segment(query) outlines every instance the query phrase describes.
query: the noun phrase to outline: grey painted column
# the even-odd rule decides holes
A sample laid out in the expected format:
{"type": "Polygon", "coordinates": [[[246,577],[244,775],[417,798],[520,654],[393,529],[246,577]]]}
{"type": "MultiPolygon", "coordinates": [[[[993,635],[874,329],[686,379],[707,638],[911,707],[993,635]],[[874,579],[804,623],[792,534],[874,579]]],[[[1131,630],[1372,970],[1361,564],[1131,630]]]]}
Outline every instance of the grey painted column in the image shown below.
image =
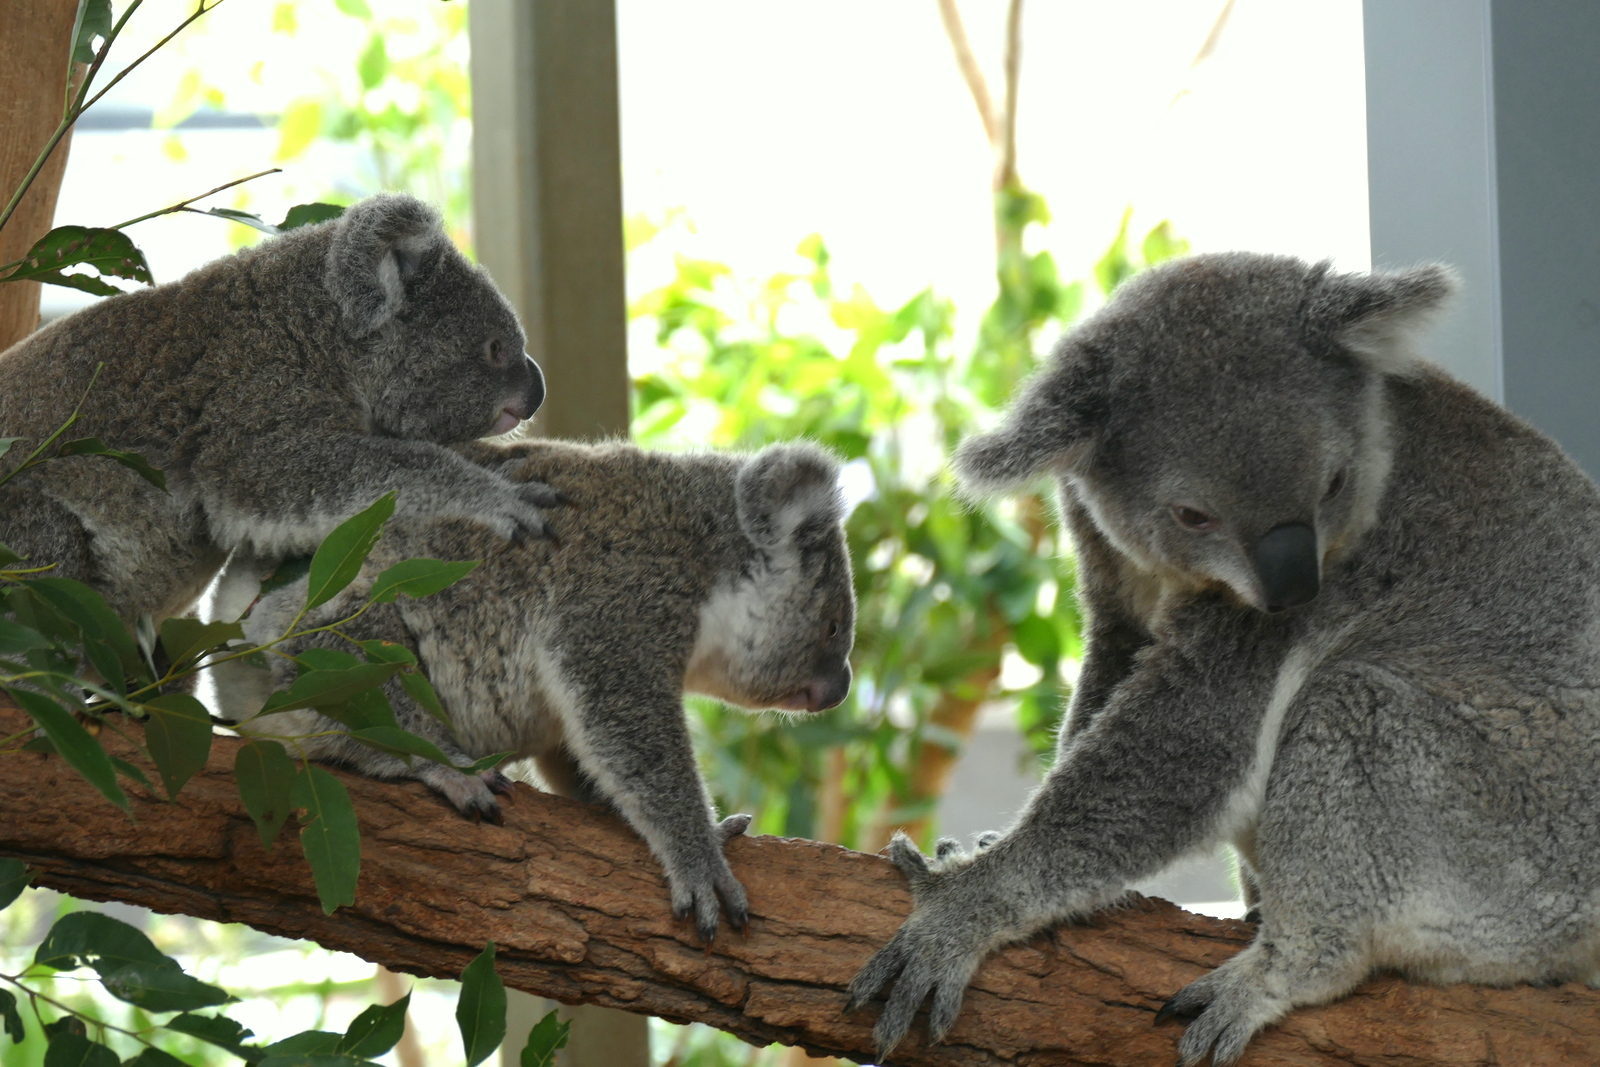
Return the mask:
{"type": "Polygon", "coordinates": [[[1600,60],[1600,4],[1590,0],[1364,0],[1373,266],[1393,268],[1431,259],[1452,263],[1461,273],[1465,288],[1455,307],[1426,341],[1424,350],[1446,368],[1554,436],[1593,475],[1600,475],[1600,60]]]}
{"type": "MultiPolygon", "coordinates": [[[[470,11],[471,70],[474,114],[474,231],[478,258],[516,306],[529,339],[529,349],[547,374],[548,397],[534,426],[548,436],[587,438],[628,434],[629,405],[627,367],[615,12],[612,0],[472,0],[470,11]]],[[[650,1067],[648,1017],[589,1006],[561,1008],[572,1024],[571,1043],[557,1058],[561,1067],[650,1067]]],[[[558,1004],[508,989],[508,1029],[500,1063],[515,1067],[531,1025],[558,1004]]]]}
{"type": "Polygon", "coordinates": [[[629,415],[615,11],[612,0],[473,0],[469,14],[474,122],[474,234],[479,259],[516,306],[529,338],[529,350],[547,374],[548,396],[536,424],[541,434],[580,438],[627,434],[629,415]]]}

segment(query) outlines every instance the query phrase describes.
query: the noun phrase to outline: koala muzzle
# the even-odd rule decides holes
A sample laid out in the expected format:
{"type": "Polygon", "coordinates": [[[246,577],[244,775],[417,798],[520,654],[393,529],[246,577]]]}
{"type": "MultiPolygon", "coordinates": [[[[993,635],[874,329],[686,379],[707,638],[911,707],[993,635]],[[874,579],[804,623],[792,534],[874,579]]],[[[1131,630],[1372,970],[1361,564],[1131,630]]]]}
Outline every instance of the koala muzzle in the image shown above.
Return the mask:
{"type": "Polygon", "coordinates": [[[780,704],[785,708],[815,712],[819,712],[836,706],[842,702],[848,694],[852,680],[850,668],[847,664],[843,670],[830,677],[818,677],[808,682],[798,691],[780,704]]]}
{"type": "Polygon", "coordinates": [[[1318,594],[1320,587],[1320,563],[1315,529],[1304,523],[1286,523],[1271,530],[1258,541],[1251,552],[1251,558],[1265,598],[1267,611],[1276,612],[1307,603],[1318,594]]]}

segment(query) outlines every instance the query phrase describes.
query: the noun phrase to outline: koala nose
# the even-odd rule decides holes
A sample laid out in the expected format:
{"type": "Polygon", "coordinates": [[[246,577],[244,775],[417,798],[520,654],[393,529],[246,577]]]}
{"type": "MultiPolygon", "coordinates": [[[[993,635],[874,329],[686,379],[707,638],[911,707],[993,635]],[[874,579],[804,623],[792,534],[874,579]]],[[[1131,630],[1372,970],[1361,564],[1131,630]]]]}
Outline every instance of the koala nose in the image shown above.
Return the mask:
{"type": "Polygon", "coordinates": [[[781,706],[792,709],[819,712],[836,706],[842,702],[848,694],[851,683],[851,672],[847,663],[840,672],[829,678],[817,678],[807,682],[798,692],[782,702],[781,706]]]}
{"type": "Polygon", "coordinates": [[[524,418],[530,417],[539,409],[546,395],[546,388],[544,376],[540,367],[531,357],[524,353],[524,358],[529,371],[530,381],[522,394],[527,406],[524,418]]]}
{"type": "Polygon", "coordinates": [[[1320,587],[1320,567],[1315,529],[1304,523],[1285,523],[1271,530],[1258,541],[1251,552],[1252,561],[1265,596],[1267,611],[1277,612],[1309,602],[1318,594],[1320,587]]]}

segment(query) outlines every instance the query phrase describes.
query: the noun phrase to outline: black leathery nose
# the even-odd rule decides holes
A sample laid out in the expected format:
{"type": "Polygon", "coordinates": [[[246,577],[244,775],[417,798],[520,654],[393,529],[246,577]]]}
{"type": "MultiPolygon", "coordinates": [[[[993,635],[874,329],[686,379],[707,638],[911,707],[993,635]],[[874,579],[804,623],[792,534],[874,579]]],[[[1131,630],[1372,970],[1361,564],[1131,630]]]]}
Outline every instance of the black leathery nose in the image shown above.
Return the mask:
{"type": "Polygon", "coordinates": [[[1251,557],[1265,596],[1267,610],[1275,612],[1307,603],[1316,596],[1320,588],[1320,561],[1318,557],[1316,532],[1309,524],[1295,522],[1280,525],[1261,537],[1252,550],[1251,557]]]}
{"type": "Polygon", "coordinates": [[[524,353],[524,364],[530,379],[524,389],[525,402],[527,406],[527,413],[523,418],[530,417],[541,407],[546,395],[546,384],[542,369],[532,357],[524,353]]]}

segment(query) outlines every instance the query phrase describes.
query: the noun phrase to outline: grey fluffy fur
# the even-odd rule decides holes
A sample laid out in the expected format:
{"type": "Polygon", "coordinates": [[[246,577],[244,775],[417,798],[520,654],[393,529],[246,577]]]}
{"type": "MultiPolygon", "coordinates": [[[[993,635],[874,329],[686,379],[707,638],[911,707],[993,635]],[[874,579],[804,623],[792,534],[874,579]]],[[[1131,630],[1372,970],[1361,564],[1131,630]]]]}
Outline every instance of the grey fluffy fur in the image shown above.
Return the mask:
{"type": "Polygon", "coordinates": [[[98,436],[114,447],[139,451],[168,475],[166,494],[106,459],[85,457],[48,462],[0,489],[0,543],[98,589],[123,616],[181,614],[209,582],[232,549],[268,558],[311,551],[333,526],[393,488],[401,515],[474,515],[505,537],[543,533],[542,505],[556,502],[545,487],[514,485],[443,447],[478,438],[532,414],[543,398],[543,383],[512,311],[488,279],[449,243],[433,210],[409,196],[379,196],[359,203],[334,222],[301,228],[200,268],[179,281],[106,300],[52,324],[0,354],[0,432],[39,442],[65,421],[103,363],[70,436],[98,436]]]}
{"type": "MultiPolygon", "coordinates": [[[[346,629],[355,637],[402,642],[418,656],[453,718],[453,734],[412,702],[396,682],[386,689],[401,726],[433,741],[460,765],[500,750],[536,760],[542,779],[558,793],[611,804],[640,832],[666,870],[677,915],[693,914],[701,937],[709,941],[718,927],[718,897],[734,925],[746,924],[746,896],[721,855],[722,836],[744,830],[744,815],[717,824],[696,766],[682,704],[685,689],[748,707],[817,711],[843,701],[849,689],[854,603],[835,460],[812,445],[776,445],[752,456],[649,453],[623,443],[593,446],[541,441],[506,447],[470,446],[464,453],[518,482],[539,479],[571,498],[558,521],[559,541],[508,545],[481,526],[467,521],[392,522],[353,587],[308,617],[312,622],[337,619],[363,604],[372,579],[387,565],[414,556],[484,561],[467,579],[435,596],[378,606],[346,629]]],[[[382,778],[420,778],[467,814],[497,818],[498,772],[472,778],[421,759],[412,766],[339,735],[301,741],[302,750],[382,778]]],[[[302,607],[304,580],[264,597],[245,625],[253,641],[279,636],[302,607]]],[[[245,720],[263,704],[262,679],[241,668],[217,677],[224,717],[245,720]]],[[[337,727],[313,711],[295,711],[244,722],[247,733],[298,735],[337,727]]],[[[271,679],[276,688],[293,680],[295,664],[278,658],[271,679]]]]}
{"type": "Polygon", "coordinates": [[[1177,260],[1127,283],[1105,309],[1066,337],[1048,366],[1022,390],[1001,428],[964,444],[955,466],[972,492],[1001,491],[1049,471],[1059,477],[1063,514],[1077,547],[1088,650],[1052,770],[1015,826],[969,856],[945,847],[929,862],[903,837],[892,848],[917,900],[913,915],[852,983],[856,1007],[893,983],[875,1033],[885,1051],[902,1039],[927,995],[934,1040],[950,1028],[973,970],[994,949],[1118,900],[1127,885],[1219,840],[1232,843],[1258,899],[1260,930],[1247,950],[1177,993],[1163,1013],[1196,1017],[1180,1040],[1182,1063],[1233,1064],[1254,1034],[1295,1007],[1339,998],[1379,967],[1435,982],[1544,982],[1600,979],[1600,540],[1600,492],[1551,440],[1407,352],[1406,338],[1450,293],[1451,275],[1439,266],[1392,274],[1342,275],[1292,259],[1238,253],[1177,260]],[[1263,562],[1263,544],[1284,527],[1309,527],[1303,549],[1285,549],[1294,578],[1287,589],[1263,562]]]}

